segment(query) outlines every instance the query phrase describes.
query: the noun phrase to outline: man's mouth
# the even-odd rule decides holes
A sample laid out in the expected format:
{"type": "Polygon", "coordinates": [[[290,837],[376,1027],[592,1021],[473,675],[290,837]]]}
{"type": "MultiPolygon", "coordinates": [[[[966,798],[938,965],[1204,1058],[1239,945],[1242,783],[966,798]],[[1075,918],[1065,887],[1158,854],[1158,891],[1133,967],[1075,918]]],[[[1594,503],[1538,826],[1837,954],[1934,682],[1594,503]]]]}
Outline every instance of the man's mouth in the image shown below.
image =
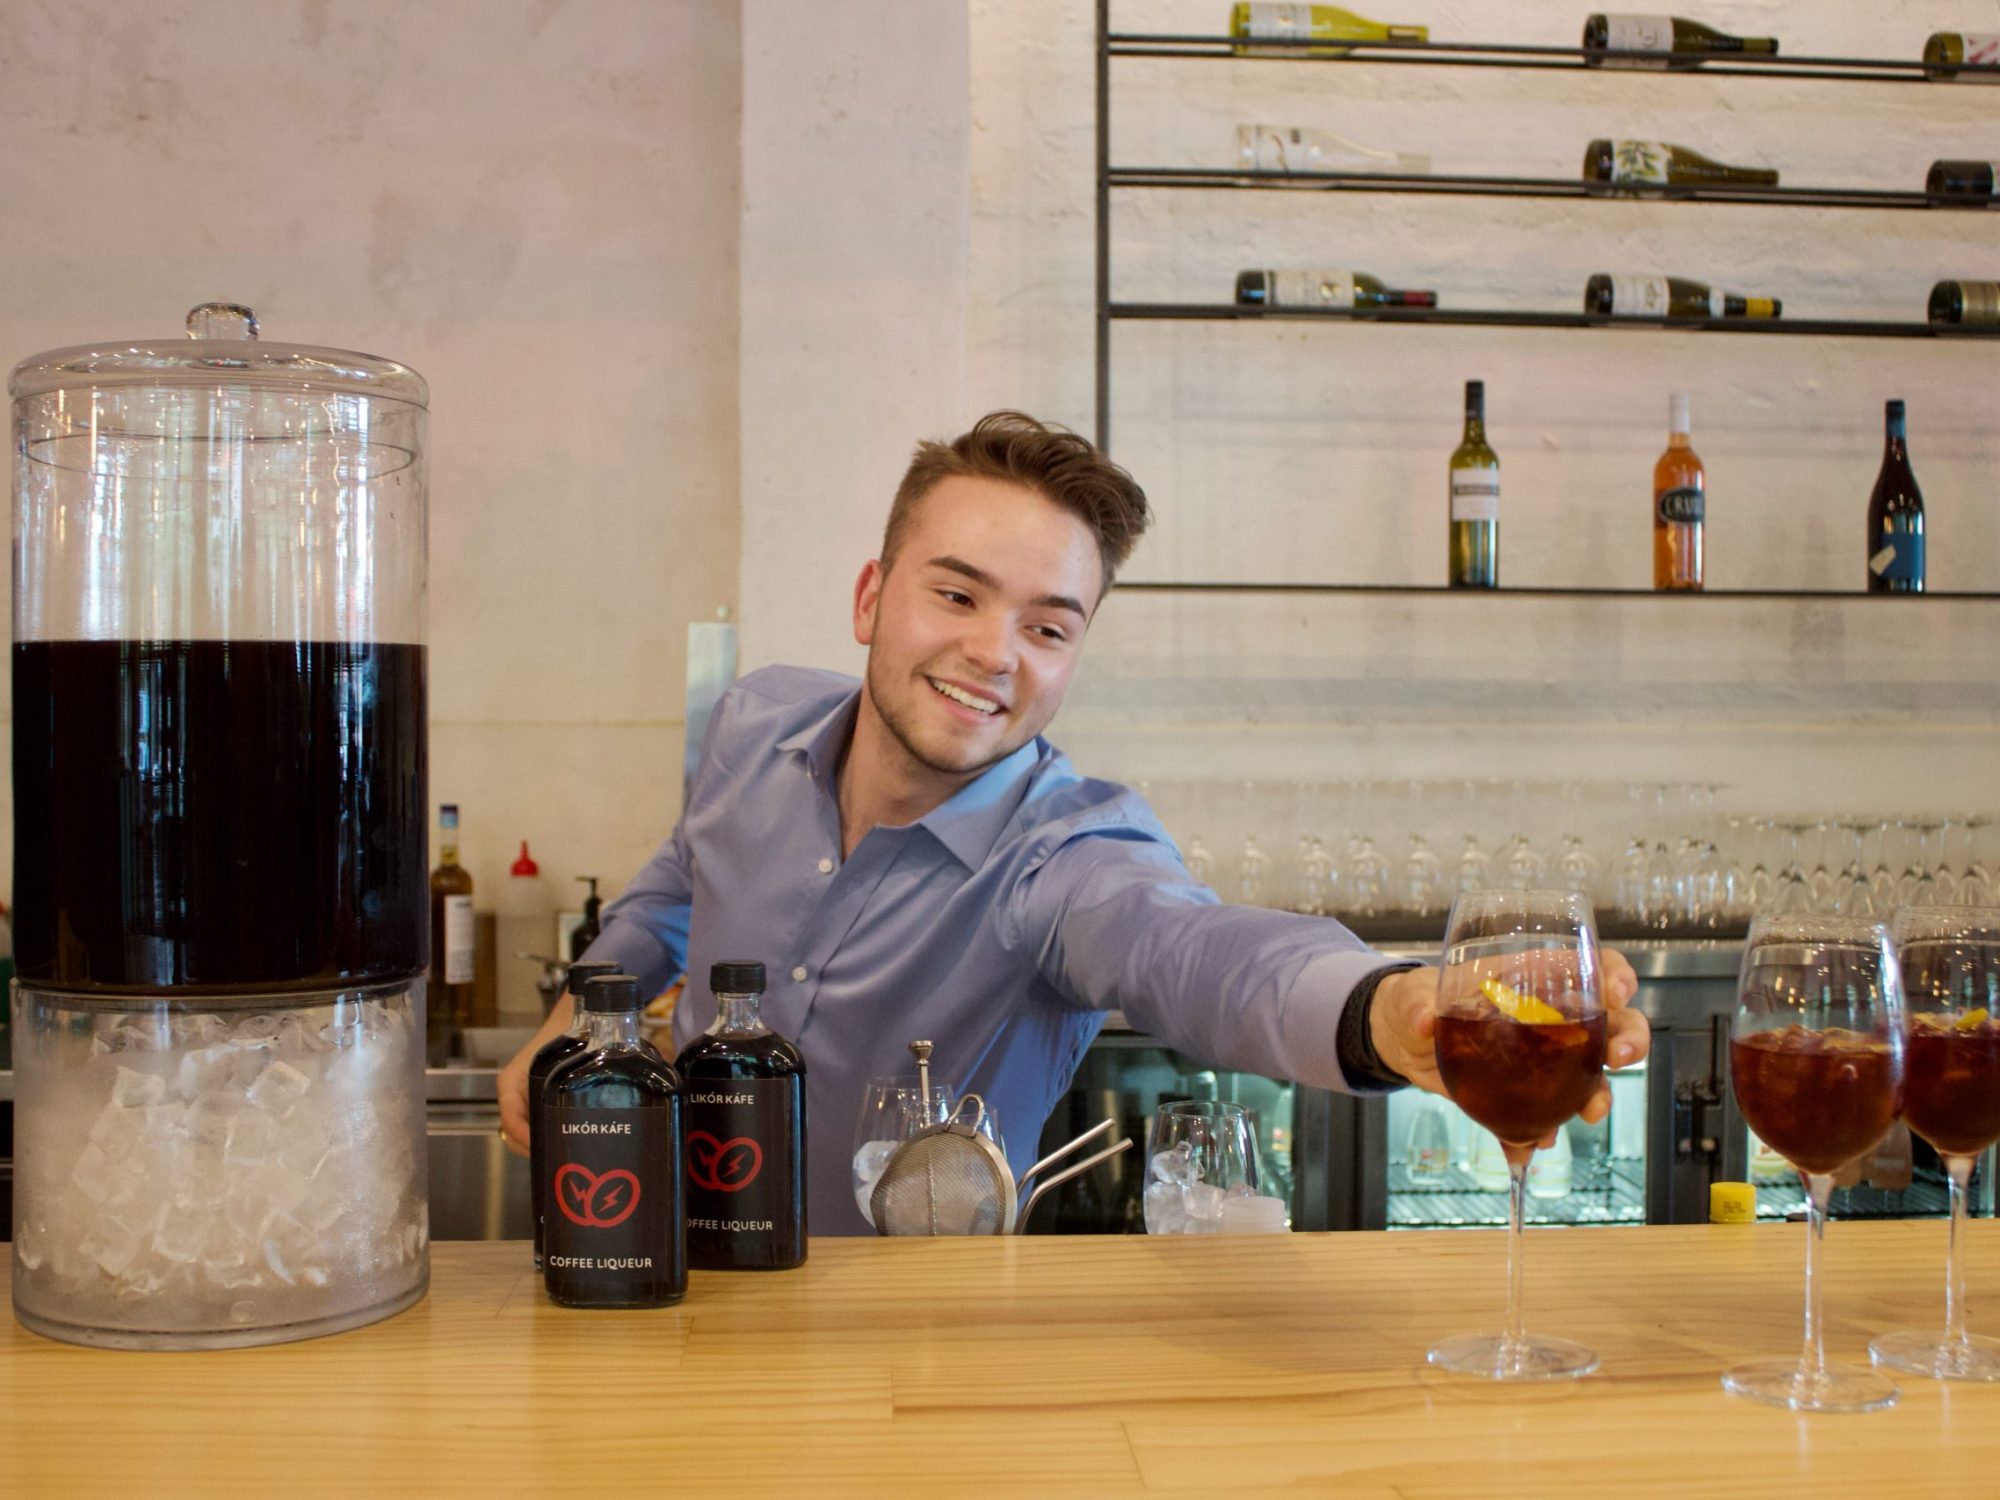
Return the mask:
{"type": "Polygon", "coordinates": [[[954,702],[975,712],[988,715],[998,714],[1002,706],[997,701],[974,694],[955,685],[932,677],[925,678],[937,692],[954,702]]]}

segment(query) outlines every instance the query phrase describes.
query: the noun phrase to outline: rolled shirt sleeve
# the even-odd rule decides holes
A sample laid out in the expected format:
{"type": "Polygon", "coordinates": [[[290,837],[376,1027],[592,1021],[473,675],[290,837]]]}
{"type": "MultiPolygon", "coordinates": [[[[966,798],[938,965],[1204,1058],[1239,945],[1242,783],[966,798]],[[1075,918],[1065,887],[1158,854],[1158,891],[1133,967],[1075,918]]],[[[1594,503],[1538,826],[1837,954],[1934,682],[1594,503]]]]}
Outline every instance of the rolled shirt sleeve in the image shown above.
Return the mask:
{"type": "Polygon", "coordinates": [[[1372,974],[1405,966],[1377,952],[1332,919],[1221,904],[1214,892],[1190,876],[1170,845],[1137,829],[1083,831],[1055,846],[1016,890],[1015,938],[1033,952],[1042,978],[1071,1003],[1094,1010],[1120,1010],[1135,1027],[1207,1062],[1349,1093],[1380,1093],[1393,1085],[1343,1069],[1338,1043],[1341,1015],[1350,997],[1372,974]]]}

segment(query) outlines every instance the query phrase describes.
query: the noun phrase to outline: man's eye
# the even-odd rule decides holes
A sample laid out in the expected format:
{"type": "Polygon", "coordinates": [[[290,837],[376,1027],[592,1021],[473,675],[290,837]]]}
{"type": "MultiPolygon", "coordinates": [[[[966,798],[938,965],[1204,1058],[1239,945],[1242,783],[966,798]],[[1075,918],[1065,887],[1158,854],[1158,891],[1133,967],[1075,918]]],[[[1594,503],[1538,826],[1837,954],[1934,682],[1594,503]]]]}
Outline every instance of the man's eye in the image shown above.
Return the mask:
{"type": "Polygon", "coordinates": [[[1033,627],[1035,633],[1047,640],[1056,643],[1066,642],[1068,638],[1066,633],[1059,627],[1045,625],[1033,627]]]}
{"type": "Polygon", "coordinates": [[[939,591],[941,597],[950,603],[962,606],[970,606],[972,602],[970,596],[961,591],[949,589],[943,589],[939,591]]]}

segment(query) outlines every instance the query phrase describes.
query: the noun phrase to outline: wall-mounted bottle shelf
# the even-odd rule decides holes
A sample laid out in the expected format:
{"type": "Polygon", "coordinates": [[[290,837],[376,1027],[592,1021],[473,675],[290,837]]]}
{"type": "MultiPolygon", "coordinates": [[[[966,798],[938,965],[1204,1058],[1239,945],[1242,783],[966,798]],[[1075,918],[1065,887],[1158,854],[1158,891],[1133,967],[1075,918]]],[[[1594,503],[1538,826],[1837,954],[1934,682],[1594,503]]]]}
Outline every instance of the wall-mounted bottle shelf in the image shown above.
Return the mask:
{"type": "Polygon", "coordinates": [[[1618,186],[1576,178],[1544,178],[1441,174],[1310,172],[1283,173],[1204,168],[1112,167],[1107,170],[1107,186],[1118,189],[1226,190],[1326,192],[1543,199],[1584,199],[1615,202],[1727,203],[1782,207],[1985,212],[1986,201],[1936,196],[1920,190],[1720,185],[1618,186]]]}
{"type": "Polygon", "coordinates": [[[1158,321],[1248,321],[1275,320],[1549,328],[1606,328],[1690,333],[1976,340],[2000,338],[2000,326],[1950,325],[1921,322],[1772,318],[1643,318],[1576,312],[1492,309],[1425,308],[1386,308],[1266,309],[1228,304],[1142,303],[1115,302],[1108,305],[1108,317],[1115,320],[1158,321]]]}
{"type": "Polygon", "coordinates": [[[2000,66],[1972,65],[1958,68],[1958,80],[1930,81],[1921,60],[1844,58],[1784,55],[1661,67],[1659,54],[1610,50],[1586,52],[1582,47],[1466,42],[1341,41],[1345,53],[1331,53],[1326,40],[1259,40],[1251,45],[1229,36],[1116,33],[1104,37],[1107,56],[1303,63],[1504,68],[1601,73],[1622,78],[1634,76],[1676,77],[1711,76],[1929,84],[1944,89],[2000,74],[2000,66]],[[1641,67],[1609,66],[1628,59],[1641,67]],[[1259,49],[1256,54],[1238,51],[1247,44],[1259,49]]]}
{"type": "Polygon", "coordinates": [[[1116,591],[1185,594],[1362,594],[1450,596],[1456,598],[1491,598],[1499,596],[1557,598],[1616,598],[1639,597],[1673,600],[1733,599],[1737,600],[1852,599],[1872,602],[1954,600],[2000,602],[2000,592],[1929,592],[1921,594],[1872,594],[1858,590],[1769,589],[1732,589],[1710,588],[1694,592],[1612,587],[1546,587],[1454,588],[1439,584],[1339,584],[1292,582],[1172,581],[1119,580],[1116,591]]]}

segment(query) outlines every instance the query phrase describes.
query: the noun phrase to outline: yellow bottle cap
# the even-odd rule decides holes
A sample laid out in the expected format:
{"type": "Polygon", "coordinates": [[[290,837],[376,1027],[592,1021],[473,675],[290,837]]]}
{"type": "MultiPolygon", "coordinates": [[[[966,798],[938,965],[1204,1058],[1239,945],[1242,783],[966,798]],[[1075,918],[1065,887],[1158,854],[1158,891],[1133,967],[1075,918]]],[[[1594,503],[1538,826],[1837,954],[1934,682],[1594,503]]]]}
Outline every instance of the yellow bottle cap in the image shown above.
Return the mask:
{"type": "Polygon", "coordinates": [[[1710,1185],[1709,1222],[1721,1224],[1743,1224],[1754,1223],[1756,1218],[1756,1190],[1752,1184],[1744,1182],[1718,1181],[1710,1185]]]}

